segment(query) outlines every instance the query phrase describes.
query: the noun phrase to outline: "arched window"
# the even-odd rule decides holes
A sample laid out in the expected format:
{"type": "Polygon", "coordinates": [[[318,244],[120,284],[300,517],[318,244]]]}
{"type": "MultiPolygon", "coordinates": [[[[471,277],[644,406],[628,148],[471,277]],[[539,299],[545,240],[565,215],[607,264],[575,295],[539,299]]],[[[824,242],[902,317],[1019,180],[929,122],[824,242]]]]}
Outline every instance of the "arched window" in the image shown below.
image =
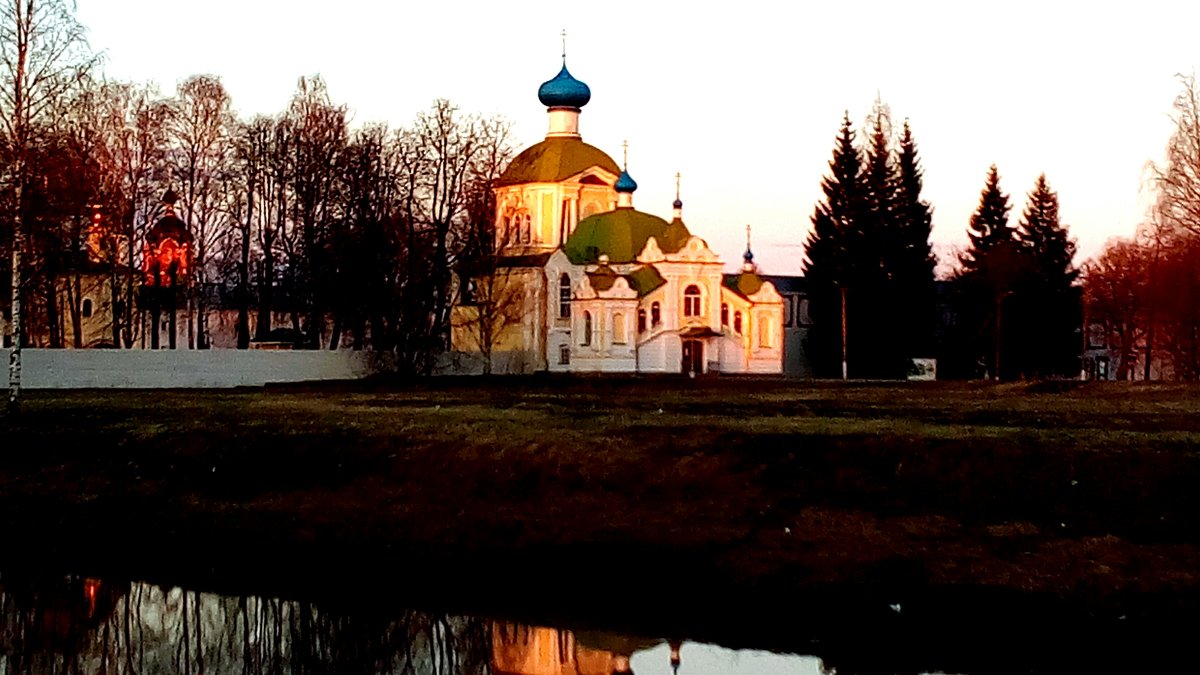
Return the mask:
{"type": "Polygon", "coordinates": [[[614,344],[626,344],[626,339],[624,317],[622,313],[615,313],[612,318],[612,340],[614,344]]]}
{"type": "Polygon", "coordinates": [[[639,309],[637,315],[637,328],[639,333],[645,332],[646,328],[646,313],[644,309],[639,309]]]}
{"type": "Polygon", "coordinates": [[[720,314],[721,326],[729,326],[729,305],[726,303],[722,303],[721,306],[720,314]]]}
{"type": "Polygon", "coordinates": [[[593,329],[592,318],[590,312],[584,311],[584,328],[583,332],[582,345],[587,346],[591,345],[592,341],[592,333],[593,329]]]}
{"type": "Polygon", "coordinates": [[[520,243],[520,223],[521,219],[520,215],[514,214],[509,217],[507,222],[507,226],[505,230],[502,245],[505,246],[520,243]]]}
{"type": "Polygon", "coordinates": [[[564,273],[560,276],[559,311],[559,318],[566,319],[570,317],[571,287],[571,281],[568,274],[564,273]]]}
{"type": "Polygon", "coordinates": [[[661,322],[661,308],[659,302],[653,302],[651,306],[651,326],[658,326],[661,322]]]}
{"type": "Polygon", "coordinates": [[[767,348],[771,347],[771,323],[769,319],[764,317],[760,317],[757,322],[758,328],[759,347],[763,348],[767,348]]]}
{"type": "Polygon", "coordinates": [[[739,311],[734,313],[734,317],[733,328],[734,332],[738,334],[742,334],[742,313],[739,311]]]}
{"type": "Polygon", "coordinates": [[[91,318],[93,311],[93,304],[91,298],[86,298],[82,300],[81,313],[83,318],[91,318]]]}
{"type": "Polygon", "coordinates": [[[695,285],[690,285],[685,289],[684,296],[684,317],[698,317],[701,313],[701,293],[699,287],[695,285]]]}

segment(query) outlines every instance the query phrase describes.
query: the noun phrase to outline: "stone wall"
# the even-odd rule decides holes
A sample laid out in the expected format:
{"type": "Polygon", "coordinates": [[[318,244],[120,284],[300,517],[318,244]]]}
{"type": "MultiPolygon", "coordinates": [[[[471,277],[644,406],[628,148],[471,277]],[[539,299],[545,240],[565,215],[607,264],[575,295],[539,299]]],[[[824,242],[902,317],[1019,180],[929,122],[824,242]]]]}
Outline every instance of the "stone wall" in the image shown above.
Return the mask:
{"type": "MultiPolygon", "coordinates": [[[[385,368],[387,359],[375,352],[342,350],[336,351],[241,350],[118,350],[26,349],[22,353],[23,369],[22,384],[29,389],[130,388],[224,388],[278,383],[359,379],[385,368]]],[[[0,350],[0,362],[7,366],[10,349],[0,350]]],[[[6,372],[2,382],[8,383],[6,372]]]]}

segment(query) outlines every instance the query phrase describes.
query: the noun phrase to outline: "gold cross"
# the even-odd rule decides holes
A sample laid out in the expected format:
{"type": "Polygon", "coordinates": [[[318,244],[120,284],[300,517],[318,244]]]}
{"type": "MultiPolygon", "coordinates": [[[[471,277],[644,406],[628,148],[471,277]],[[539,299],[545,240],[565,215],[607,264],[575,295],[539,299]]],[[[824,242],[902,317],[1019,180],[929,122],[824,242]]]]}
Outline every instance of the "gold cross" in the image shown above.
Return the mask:
{"type": "Polygon", "coordinates": [[[677,201],[680,197],[680,181],[681,175],[678,171],[675,176],[676,180],[676,195],[677,201]]]}
{"type": "Polygon", "coordinates": [[[562,58],[565,66],[566,46],[566,38],[567,34],[565,28],[561,31],[562,45],[562,58]]]}
{"type": "Polygon", "coordinates": [[[622,144],[624,156],[624,167],[627,171],[628,159],[628,142],[626,139],[622,144]]]}

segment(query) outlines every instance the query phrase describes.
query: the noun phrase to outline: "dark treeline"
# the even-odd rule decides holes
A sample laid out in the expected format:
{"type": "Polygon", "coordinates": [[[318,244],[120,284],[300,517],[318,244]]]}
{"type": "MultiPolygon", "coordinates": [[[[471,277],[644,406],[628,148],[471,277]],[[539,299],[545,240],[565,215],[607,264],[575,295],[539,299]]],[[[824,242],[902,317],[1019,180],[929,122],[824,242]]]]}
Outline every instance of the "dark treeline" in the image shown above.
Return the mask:
{"type": "MultiPolygon", "coordinates": [[[[9,63],[2,83],[4,179],[0,193],[0,254],[5,275],[11,275],[14,243],[20,252],[23,345],[84,347],[79,318],[91,310],[83,305],[81,285],[105,278],[104,304],[95,308],[112,325],[108,345],[125,348],[144,346],[146,321],[139,298],[146,232],[163,213],[162,197],[170,188],[178,197],[177,211],[192,233],[192,267],[185,290],[187,345],[198,349],[212,345],[217,320],[243,349],[253,340],[284,339],[306,348],[365,347],[396,352],[400,366],[421,373],[447,342],[452,273],[490,224],[490,184],[512,156],[507,122],[465,113],[442,99],[400,129],[381,124],[351,125],[348,107],[333,100],[320,76],[301,78],[290,102],[279,114],[240,118],[218,76],[191,75],[166,96],[153,85],[111,81],[87,48],[68,2],[47,0],[31,3],[36,15],[26,22],[24,1],[6,0],[1,17],[6,38],[26,31],[35,39],[3,46],[9,63]],[[14,68],[24,53],[27,65],[54,75],[38,82],[14,68]],[[39,46],[56,41],[68,48],[49,51],[39,46]]],[[[12,302],[7,296],[0,305],[11,322],[12,302]]]]}
{"type": "Polygon", "coordinates": [[[1074,259],[1076,246],[1058,216],[1058,198],[1042,174],[1027,197],[1026,206],[1018,223],[1012,224],[1009,197],[1000,189],[1000,175],[994,164],[989,170],[976,212],[972,215],[968,228],[969,243],[953,276],[954,286],[948,300],[956,319],[947,330],[942,352],[941,373],[948,377],[986,377],[1016,379],[1077,377],[1080,373],[1081,341],[1081,304],[1074,259]]]}
{"type": "Polygon", "coordinates": [[[843,321],[849,377],[905,378],[913,358],[934,356],[935,314],[934,258],[929,241],[933,209],[921,198],[922,172],[913,134],[907,119],[898,134],[893,128],[889,108],[877,100],[868,120],[868,136],[859,144],[848,113],[844,117],[830,164],[830,172],[821,185],[825,199],[814,210],[803,269],[808,281],[810,316],[814,322],[804,348],[819,377],[839,377],[843,351],[843,321]]]}
{"type": "Polygon", "coordinates": [[[1079,293],[1075,285],[1074,244],[1059,221],[1057,196],[1042,176],[1034,188],[1019,226],[1010,225],[1008,198],[999,190],[999,175],[994,166],[969,229],[970,244],[951,280],[939,290],[934,273],[936,261],[929,242],[933,209],[921,196],[923,175],[913,132],[907,119],[898,131],[893,128],[889,109],[878,100],[867,120],[866,135],[858,139],[848,113],[844,116],[823,186],[824,198],[814,211],[804,267],[808,283],[812,324],[805,347],[819,377],[838,377],[844,355],[849,378],[905,378],[912,370],[914,358],[937,358],[939,378],[994,376],[998,371],[1004,379],[1067,376],[1079,373],[1079,293]]]}

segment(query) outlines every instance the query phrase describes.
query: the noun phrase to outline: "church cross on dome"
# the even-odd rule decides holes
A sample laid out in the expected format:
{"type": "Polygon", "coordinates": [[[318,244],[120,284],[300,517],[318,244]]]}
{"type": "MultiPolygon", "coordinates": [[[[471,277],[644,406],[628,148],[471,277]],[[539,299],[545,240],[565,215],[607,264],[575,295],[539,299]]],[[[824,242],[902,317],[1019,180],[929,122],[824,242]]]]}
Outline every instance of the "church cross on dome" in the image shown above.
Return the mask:
{"type": "Polygon", "coordinates": [[[561,31],[562,47],[562,62],[565,67],[566,49],[566,41],[567,33],[565,28],[561,31]]]}

